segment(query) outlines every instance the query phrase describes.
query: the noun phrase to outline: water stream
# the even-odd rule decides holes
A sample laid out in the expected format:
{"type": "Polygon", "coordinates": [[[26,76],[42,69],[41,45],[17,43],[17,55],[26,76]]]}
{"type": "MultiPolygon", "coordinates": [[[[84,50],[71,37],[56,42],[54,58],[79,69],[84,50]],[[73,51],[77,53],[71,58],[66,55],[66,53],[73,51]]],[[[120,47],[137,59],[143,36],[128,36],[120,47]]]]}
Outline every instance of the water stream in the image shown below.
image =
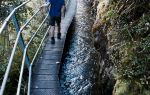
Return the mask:
{"type": "Polygon", "coordinates": [[[93,18],[91,14],[92,9],[91,6],[92,0],[78,0],[77,6],[77,10],[71,30],[69,30],[68,37],[71,39],[67,39],[67,45],[69,45],[64,56],[65,58],[61,67],[61,71],[60,75],[61,85],[63,91],[63,95],[98,95],[98,70],[99,72],[98,55],[94,47],[94,38],[92,33],[91,30],[93,23],[93,18]]]}

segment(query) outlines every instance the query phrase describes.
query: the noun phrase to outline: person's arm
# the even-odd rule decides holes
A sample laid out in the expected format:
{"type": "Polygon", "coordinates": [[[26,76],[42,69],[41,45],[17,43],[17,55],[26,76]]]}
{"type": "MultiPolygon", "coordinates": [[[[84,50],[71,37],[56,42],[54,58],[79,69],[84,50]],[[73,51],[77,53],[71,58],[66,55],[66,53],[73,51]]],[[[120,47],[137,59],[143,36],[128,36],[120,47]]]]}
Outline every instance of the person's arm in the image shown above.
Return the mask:
{"type": "Polygon", "coordinates": [[[65,5],[63,5],[61,11],[61,18],[63,19],[65,16],[65,5]]]}
{"type": "Polygon", "coordinates": [[[44,7],[51,5],[50,4],[50,2],[46,2],[46,3],[41,6],[44,7]]]}
{"type": "Polygon", "coordinates": [[[61,18],[63,19],[65,16],[65,8],[66,10],[65,4],[65,0],[62,0],[62,4],[61,13],[61,18]]]}
{"type": "Polygon", "coordinates": [[[45,4],[42,5],[42,7],[46,7],[50,5],[50,0],[47,0],[45,4]]]}

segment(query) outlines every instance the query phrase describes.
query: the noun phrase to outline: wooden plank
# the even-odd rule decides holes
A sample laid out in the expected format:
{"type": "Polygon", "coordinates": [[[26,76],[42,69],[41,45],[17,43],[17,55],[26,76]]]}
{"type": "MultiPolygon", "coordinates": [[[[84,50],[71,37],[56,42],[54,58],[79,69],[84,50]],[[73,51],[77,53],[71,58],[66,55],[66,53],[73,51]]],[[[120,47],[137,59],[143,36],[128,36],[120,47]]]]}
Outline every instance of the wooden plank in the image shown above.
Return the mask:
{"type": "Polygon", "coordinates": [[[50,70],[48,71],[56,70],[54,71],[59,70],[60,65],[54,64],[44,64],[42,65],[36,65],[34,68],[34,70],[38,71],[37,70],[37,69],[42,70],[50,70]]]}
{"type": "Polygon", "coordinates": [[[64,94],[61,94],[61,90],[57,89],[33,89],[31,95],[62,95],[64,94]]]}
{"type": "Polygon", "coordinates": [[[42,89],[59,89],[60,87],[59,81],[43,80],[38,80],[38,82],[34,81],[33,80],[33,84],[31,88],[42,89]]]}
{"type": "Polygon", "coordinates": [[[42,80],[49,80],[53,81],[56,80],[54,81],[58,80],[59,80],[59,79],[58,75],[45,74],[39,75],[41,74],[36,74],[32,76],[34,77],[33,78],[34,80],[32,81],[36,81],[39,80],[37,81],[42,80]]]}
{"type": "Polygon", "coordinates": [[[39,60],[38,63],[34,64],[34,66],[38,65],[49,64],[56,64],[56,62],[60,61],[58,60],[48,60],[44,59],[46,60],[39,60]]]}
{"type": "Polygon", "coordinates": [[[51,74],[58,75],[59,71],[60,70],[56,70],[53,68],[50,69],[52,70],[46,69],[39,69],[33,70],[33,74],[51,74]]]}

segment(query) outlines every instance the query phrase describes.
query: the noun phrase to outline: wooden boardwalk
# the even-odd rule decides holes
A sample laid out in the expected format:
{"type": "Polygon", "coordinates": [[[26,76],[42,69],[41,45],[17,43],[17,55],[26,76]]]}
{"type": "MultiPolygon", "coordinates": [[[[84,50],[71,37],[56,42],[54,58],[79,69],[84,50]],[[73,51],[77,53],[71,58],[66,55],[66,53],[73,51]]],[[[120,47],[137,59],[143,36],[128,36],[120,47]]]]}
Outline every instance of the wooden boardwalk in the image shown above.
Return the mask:
{"type": "Polygon", "coordinates": [[[51,44],[51,39],[48,39],[48,40],[40,57],[40,58],[37,63],[34,64],[32,76],[32,80],[31,95],[62,95],[61,93],[59,79],[58,75],[59,71],[60,64],[61,60],[61,57],[63,53],[64,44],[65,42],[66,34],[62,34],[61,39],[62,40],[60,40],[56,38],[55,37],[55,41],[56,41],[54,45],[51,44]]]}
{"type": "Polygon", "coordinates": [[[51,39],[49,38],[44,48],[40,57],[40,58],[37,63],[34,64],[32,73],[31,90],[31,95],[63,95],[61,91],[60,83],[58,73],[59,75],[59,71],[61,59],[63,52],[66,36],[68,29],[70,25],[75,14],[76,10],[77,1],[75,0],[69,0],[69,5],[68,3],[67,9],[65,14],[65,18],[62,20],[61,25],[61,40],[55,38],[55,44],[51,44],[51,39]]]}

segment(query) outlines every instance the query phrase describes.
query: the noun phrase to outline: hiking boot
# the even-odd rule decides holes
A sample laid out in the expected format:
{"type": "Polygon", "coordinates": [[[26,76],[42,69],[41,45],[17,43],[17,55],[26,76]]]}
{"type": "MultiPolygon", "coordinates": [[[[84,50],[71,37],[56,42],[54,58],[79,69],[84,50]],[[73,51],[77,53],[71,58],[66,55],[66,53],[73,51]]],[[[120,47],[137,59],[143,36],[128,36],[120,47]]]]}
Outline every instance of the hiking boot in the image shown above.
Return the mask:
{"type": "Polygon", "coordinates": [[[61,39],[61,35],[60,31],[57,35],[57,38],[60,39],[61,39]]]}
{"type": "Polygon", "coordinates": [[[55,44],[55,38],[53,37],[51,37],[51,44],[55,44]]]}

